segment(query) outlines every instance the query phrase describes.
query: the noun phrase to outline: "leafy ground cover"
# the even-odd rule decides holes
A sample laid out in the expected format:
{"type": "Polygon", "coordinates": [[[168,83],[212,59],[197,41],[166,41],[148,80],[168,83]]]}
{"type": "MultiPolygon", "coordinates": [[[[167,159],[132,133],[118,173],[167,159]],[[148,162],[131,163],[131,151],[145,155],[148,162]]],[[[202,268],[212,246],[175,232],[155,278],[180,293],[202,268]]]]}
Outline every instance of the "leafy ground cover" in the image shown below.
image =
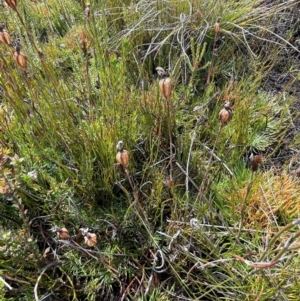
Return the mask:
{"type": "Polygon", "coordinates": [[[299,1],[145,1],[50,1],[4,0],[0,12],[0,83],[1,87],[0,126],[0,225],[0,299],[10,300],[298,300],[300,289],[298,278],[299,270],[299,160],[298,111],[299,1]]]}

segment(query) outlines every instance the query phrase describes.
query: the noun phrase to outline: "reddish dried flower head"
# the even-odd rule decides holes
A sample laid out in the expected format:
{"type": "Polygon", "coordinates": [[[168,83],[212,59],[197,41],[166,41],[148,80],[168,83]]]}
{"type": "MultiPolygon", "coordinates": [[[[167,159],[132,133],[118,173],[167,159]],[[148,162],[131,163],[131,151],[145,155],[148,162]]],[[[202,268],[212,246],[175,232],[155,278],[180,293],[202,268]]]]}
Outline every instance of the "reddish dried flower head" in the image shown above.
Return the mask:
{"type": "Polygon", "coordinates": [[[249,158],[250,159],[251,167],[251,168],[253,172],[258,170],[259,163],[260,165],[262,162],[262,157],[259,155],[255,155],[254,157],[253,153],[252,153],[249,158]]]}

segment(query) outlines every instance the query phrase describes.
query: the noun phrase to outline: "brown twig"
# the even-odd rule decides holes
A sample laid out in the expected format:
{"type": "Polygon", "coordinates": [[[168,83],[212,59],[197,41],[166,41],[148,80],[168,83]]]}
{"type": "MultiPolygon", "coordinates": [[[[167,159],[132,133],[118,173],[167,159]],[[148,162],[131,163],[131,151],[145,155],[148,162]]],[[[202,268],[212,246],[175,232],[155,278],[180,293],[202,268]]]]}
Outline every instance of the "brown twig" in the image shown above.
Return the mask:
{"type": "Polygon", "coordinates": [[[268,268],[273,266],[277,264],[279,261],[280,260],[275,260],[268,262],[253,262],[246,259],[238,255],[233,255],[233,257],[240,261],[244,262],[247,265],[253,268],[260,269],[268,268]]]}

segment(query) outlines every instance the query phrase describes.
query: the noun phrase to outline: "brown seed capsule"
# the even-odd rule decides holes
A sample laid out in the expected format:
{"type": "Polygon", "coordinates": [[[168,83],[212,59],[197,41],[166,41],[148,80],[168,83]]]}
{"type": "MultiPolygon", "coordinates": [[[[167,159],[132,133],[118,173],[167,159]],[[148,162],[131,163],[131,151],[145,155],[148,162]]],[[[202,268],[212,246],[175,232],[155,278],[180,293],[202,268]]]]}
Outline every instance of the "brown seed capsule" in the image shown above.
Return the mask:
{"type": "Polygon", "coordinates": [[[121,150],[123,151],[118,151],[117,156],[116,154],[116,159],[119,164],[126,167],[127,165],[128,167],[129,161],[129,152],[126,150],[121,150]]]}
{"type": "Polygon", "coordinates": [[[217,21],[214,25],[214,29],[215,33],[219,33],[220,29],[220,16],[217,21]]]}
{"type": "Polygon", "coordinates": [[[12,46],[12,43],[11,38],[8,32],[4,30],[4,24],[0,24],[0,42],[4,43],[10,46],[12,46]]]}
{"type": "Polygon", "coordinates": [[[9,7],[10,7],[15,10],[16,10],[17,5],[17,1],[15,0],[5,0],[5,1],[9,7]]]}
{"type": "Polygon", "coordinates": [[[255,155],[254,157],[253,153],[252,153],[249,158],[250,159],[251,167],[251,168],[253,172],[258,170],[259,163],[260,165],[262,162],[262,157],[259,155],[255,155]]]}
{"type": "Polygon", "coordinates": [[[58,228],[56,231],[59,239],[68,239],[69,237],[69,233],[67,229],[63,227],[64,228],[58,228]]]}
{"type": "Polygon", "coordinates": [[[21,69],[26,70],[27,66],[27,58],[24,54],[20,52],[20,53],[15,52],[14,54],[14,58],[17,63],[20,67],[21,69]]]}
{"type": "Polygon", "coordinates": [[[161,67],[157,67],[156,70],[159,76],[163,78],[159,81],[159,85],[162,96],[166,99],[167,99],[171,96],[172,90],[172,83],[169,77],[167,72],[162,68],[161,67]]]}
{"type": "Polygon", "coordinates": [[[220,111],[219,115],[219,119],[221,123],[222,126],[225,125],[231,120],[233,113],[232,109],[229,102],[227,100],[224,105],[224,108],[220,111]]]}
{"type": "Polygon", "coordinates": [[[164,78],[159,81],[159,85],[162,96],[166,99],[167,99],[171,96],[172,90],[172,84],[170,78],[166,77],[168,78],[164,78]]]}
{"type": "Polygon", "coordinates": [[[95,233],[92,233],[88,232],[84,237],[85,243],[90,247],[94,247],[97,243],[97,237],[95,233]]]}
{"type": "Polygon", "coordinates": [[[17,48],[13,55],[14,58],[17,63],[21,69],[26,70],[27,66],[27,59],[26,55],[25,55],[20,51],[21,50],[17,48]]]}
{"type": "Polygon", "coordinates": [[[119,141],[117,144],[117,148],[118,152],[116,156],[117,163],[125,167],[127,167],[129,163],[129,160],[130,156],[128,151],[123,148],[123,141],[119,141]]]}

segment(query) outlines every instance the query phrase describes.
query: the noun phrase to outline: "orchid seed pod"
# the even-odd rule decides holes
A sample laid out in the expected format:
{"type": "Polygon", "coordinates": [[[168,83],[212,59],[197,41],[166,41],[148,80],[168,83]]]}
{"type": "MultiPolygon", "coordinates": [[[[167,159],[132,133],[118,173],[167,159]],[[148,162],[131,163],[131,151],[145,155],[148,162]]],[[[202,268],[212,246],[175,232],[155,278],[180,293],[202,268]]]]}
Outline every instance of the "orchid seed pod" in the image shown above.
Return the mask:
{"type": "Polygon", "coordinates": [[[220,16],[217,21],[214,25],[214,29],[215,33],[219,33],[220,29],[220,16]]]}
{"type": "Polygon", "coordinates": [[[129,163],[129,160],[130,156],[128,151],[123,148],[123,142],[122,140],[118,142],[116,147],[117,147],[118,152],[116,156],[117,163],[125,167],[127,167],[129,163]]]}
{"type": "Polygon", "coordinates": [[[13,9],[16,10],[17,6],[17,1],[15,0],[5,0],[6,4],[13,9]]]}
{"type": "Polygon", "coordinates": [[[58,228],[56,231],[59,239],[68,239],[69,237],[69,233],[67,229],[63,227],[64,228],[58,228]]]}
{"type": "Polygon", "coordinates": [[[162,68],[161,67],[157,67],[156,70],[159,76],[163,78],[159,81],[159,85],[162,96],[166,99],[167,99],[171,96],[172,90],[172,83],[169,77],[167,72],[162,68]]]}
{"type": "Polygon", "coordinates": [[[16,51],[15,51],[13,56],[15,60],[20,67],[21,69],[26,70],[27,66],[27,58],[20,50],[20,45],[17,45],[16,47],[16,51]]]}
{"type": "Polygon", "coordinates": [[[171,96],[172,90],[172,84],[170,78],[166,77],[168,78],[164,78],[159,81],[159,85],[162,96],[166,99],[167,99],[171,96]]]}
{"type": "Polygon", "coordinates": [[[221,123],[222,126],[225,125],[231,120],[233,113],[232,109],[230,105],[230,102],[226,101],[224,105],[224,108],[220,111],[219,115],[219,119],[221,123]]]}
{"type": "Polygon", "coordinates": [[[84,240],[87,246],[92,247],[94,247],[97,243],[97,237],[95,233],[91,233],[89,232],[84,236],[84,240]]]}
{"type": "Polygon", "coordinates": [[[251,165],[251,168],[253,172],[257,171],[258,169],[259,164],[263,163],[262,162],[262,157],[260,155],[256,155],[254,156],[252,152],[250,156],[251,157],[249,157],[251,165]]]}
{"type": "Polygon", "coordinates": [[[4,24],[0,24],[0,42],[4,43],[11,47],[12,47],[12,43],[11,38],[8,32],[4,30],[4,24]]]}

